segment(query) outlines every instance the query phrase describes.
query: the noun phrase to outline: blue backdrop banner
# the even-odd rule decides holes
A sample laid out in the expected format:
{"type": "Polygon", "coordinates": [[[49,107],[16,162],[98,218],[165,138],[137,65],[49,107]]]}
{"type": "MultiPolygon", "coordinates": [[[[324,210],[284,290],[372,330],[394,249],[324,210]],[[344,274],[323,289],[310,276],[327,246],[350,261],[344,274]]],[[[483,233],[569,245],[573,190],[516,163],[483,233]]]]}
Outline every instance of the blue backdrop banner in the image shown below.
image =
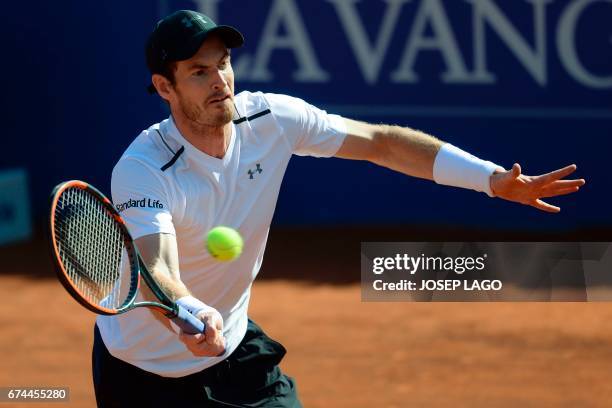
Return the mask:
{"type": "Polygon", "coordinates": [[[336,223],[401,223],[546,230],[612,226],[612,212],[606,208],[611,196],[606,166],[612,142],[612,0],[537,0],[515,1],[489,0],[285,0],[113,1],[98,2],[35,0],[3,3],[2,39],[4,43],[5,115],[3,126],[6,143],[0,168],[25,167],[30,174],[34,212],[42,215],[50,189],[62,179],[81,178],[108,191],[111,168],[139,131],[169,115],[159,98],[145,93],[150,80],[144,61],[144,41],[159,18],[182,7],[202,11],[221,23],[237,26],[246,36],[246,45],[232,54],[238,89],[282,93],[300,97],[331,112],[361,120],[399,124],[425,130],[476,155],[508,167],[518,161],[527,174],[540,174],[574,162],[578,165],[577,176],[587,178],[587,184],[578,194],[551,200],[562,207],[562,214],[552,215],[471,192],[441,186],[408,177],[365,163],[328,159],[293,158],[278,203],[275,222],[286,224],[336,223]]]}

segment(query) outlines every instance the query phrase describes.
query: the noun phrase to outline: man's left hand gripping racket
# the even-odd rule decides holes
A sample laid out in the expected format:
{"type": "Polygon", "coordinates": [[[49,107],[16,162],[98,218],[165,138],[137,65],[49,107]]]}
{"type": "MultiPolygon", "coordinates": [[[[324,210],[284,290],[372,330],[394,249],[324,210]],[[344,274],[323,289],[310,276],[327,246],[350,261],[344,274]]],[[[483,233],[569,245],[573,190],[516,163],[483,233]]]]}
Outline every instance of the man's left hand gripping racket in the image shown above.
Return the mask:
{"type": "Polygon", "coordinates": [[[125,223],[108,198],[92,186],[84,182],[74,180],[62,183],[53,190],[50,215],[50,232],[52,252],[56,264],[59,279],[65,288],[81,305],[98,314],[113,315],[126,312],[136,307],[148,307],[162,313],[176,323],[184,332],[192,334],[204,332],[205,324],[167,296],[155,281],[145,266],[125,223]],[[139,302],[135,301],[139,288],[140,276],[160,302],[145,301],[139,302]]]}

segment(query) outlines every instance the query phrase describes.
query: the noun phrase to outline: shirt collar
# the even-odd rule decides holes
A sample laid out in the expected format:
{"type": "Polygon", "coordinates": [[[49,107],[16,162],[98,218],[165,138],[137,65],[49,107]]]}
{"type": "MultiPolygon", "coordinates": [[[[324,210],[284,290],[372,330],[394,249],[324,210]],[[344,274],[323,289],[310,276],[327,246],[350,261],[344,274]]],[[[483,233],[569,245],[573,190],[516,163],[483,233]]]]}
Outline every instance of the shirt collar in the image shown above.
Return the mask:
{"type": "Polygon", "coordinates": [[[176,151],[178,151],[181,146],[185,148],[185,152],[188,156],[204,162],[212,166],[219,167],[225,167],[228,163],[233,153],[236,136],[236,127],[234,123],[231,124],[232,128],[229,145],[223,159],[220,159],[209,155],[203,152],[194,146],[186,139],[185,139],[176,126],[172,114],[168,119],[164,121],[160,127],[164,136],[172,141],[171,147],[176,146],[176,151]]]}

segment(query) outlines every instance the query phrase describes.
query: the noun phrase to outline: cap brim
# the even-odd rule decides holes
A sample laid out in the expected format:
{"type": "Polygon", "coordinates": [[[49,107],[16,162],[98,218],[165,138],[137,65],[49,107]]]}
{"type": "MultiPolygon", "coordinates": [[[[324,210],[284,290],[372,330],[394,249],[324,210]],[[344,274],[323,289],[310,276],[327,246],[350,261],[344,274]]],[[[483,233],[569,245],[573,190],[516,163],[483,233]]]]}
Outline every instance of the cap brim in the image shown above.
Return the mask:
{"type": "Polygon", "coordinates": [[[207,32],[207,35],[214,33],[218,34],[225,43],[228,48],[236,48],[241,47],[244,43],[244,38],[242,34],[235,28],[231,26],[224,25],[220,25],[207,32]]]}

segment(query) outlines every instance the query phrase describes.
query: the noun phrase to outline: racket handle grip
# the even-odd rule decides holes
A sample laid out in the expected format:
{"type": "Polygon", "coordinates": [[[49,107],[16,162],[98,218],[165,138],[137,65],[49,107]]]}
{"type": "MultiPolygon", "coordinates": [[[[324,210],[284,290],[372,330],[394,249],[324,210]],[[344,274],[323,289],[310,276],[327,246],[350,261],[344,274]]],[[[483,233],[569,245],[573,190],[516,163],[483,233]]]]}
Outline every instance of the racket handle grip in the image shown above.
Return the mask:
{"type": "Polygon", "coordinates": [[[202,333],[205,331],[206,325],[199,319],[190,313],[186,309],[179,305],[175,305],[177,306],[177,315],[171,320],[180,327],[185,333],[192,334],[202,333]]]}

